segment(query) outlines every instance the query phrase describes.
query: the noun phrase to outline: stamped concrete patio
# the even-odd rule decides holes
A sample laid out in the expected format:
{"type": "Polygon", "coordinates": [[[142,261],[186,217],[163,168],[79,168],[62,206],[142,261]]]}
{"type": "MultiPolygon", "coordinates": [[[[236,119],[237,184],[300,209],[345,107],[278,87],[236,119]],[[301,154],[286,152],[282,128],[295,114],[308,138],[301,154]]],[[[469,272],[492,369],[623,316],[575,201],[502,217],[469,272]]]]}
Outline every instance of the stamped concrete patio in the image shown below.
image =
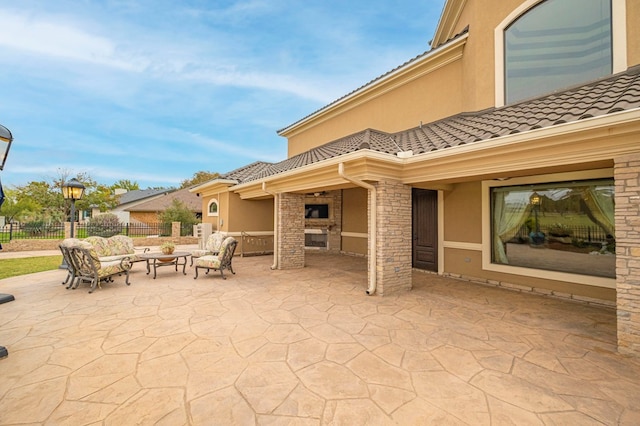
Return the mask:
{"type": "Polygon", "coordinates": [[[66,290],[60,283],[65,273],[53,271],[0,281],[0,292],[15,294],[16,301],[0,305],[0,343],[9,349],[9,357],[0,360],[0,425],[28,424],[111,425],[150,424],[182,425],[323,424],[365,425],[399,424],[640,425],[640,360],[615,353],[616,330],[613,310],[488,287],[415,272],[413,290],[392,297],[366,296],[366,260],[309,252],[305,269],[271,272],[271,256],[234,259],[236,274],[225,281],[211,274],[194,281],[192,267],[187,277],[168,268],[159,269],[156,281],[146,275],[143,264],[135,265],[128,288],[120,278],[89,295],[86,288],[66,290]]]}

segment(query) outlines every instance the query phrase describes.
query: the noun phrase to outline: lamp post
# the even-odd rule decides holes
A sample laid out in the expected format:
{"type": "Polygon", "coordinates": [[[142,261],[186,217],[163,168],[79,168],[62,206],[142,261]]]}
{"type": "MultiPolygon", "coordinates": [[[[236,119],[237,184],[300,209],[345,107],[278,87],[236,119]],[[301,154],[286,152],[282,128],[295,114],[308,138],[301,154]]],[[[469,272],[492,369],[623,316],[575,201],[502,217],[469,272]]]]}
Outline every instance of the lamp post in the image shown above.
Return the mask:
{"type": "Polygon", "coordinates": [[[71,218],[70,227],[70,237],[73,238],[74,236],[75,209],[75,201],[81,199],[84,193],[85,186],[75,178],[73,178],[65,183],[62,187],[63,198],[71,200],[71,210],[70,214],[71,218]]]}
{"type": "Polygon", "coordinates": [[[541,233],[538,218],[538,213],[539,207],[542,201],[540,196],[537,192],[533,192],[533,193],[530,197],[530,203],[532,204],[534,212],[535,231],[530,234],[531,243],[536,246],[542,244],[544,241],[544,234],[541,233]]]}
{"type": "MultiPolygon", "coordinates": [[[[84,194],[85,186],[75,178],[73,178],[68,181],[62,185],[62,192],[64,200],[71,200],[70,221],[70,238],[74,238],[75,209],[75,201],[81,199],[84,194]]],[[[62,263],[58,269],[69,269],[63,256],[62,263]]]]}
{"type": "MultiPolygon", "coordinates": [[[[0,124],[0,171],[3,170],[13,139],[11,132],[5,127],[0,124]]],[[[12,301],[15,299],[13,295],[0,293],[0,304],[3,303],[12,301]]],[[[8,351],[5,346],[0,346],[0,359],[8,356],[8,351]]],[[[4,201],[4,192],[3,194],[1,183],[0,184],[0,207],[4,201]]]]}
{"type": "Polygon", "coordinates": [[[4,126],[0,125],[0,171],[3,170],[13,139],[11,132],[4,126]]]}

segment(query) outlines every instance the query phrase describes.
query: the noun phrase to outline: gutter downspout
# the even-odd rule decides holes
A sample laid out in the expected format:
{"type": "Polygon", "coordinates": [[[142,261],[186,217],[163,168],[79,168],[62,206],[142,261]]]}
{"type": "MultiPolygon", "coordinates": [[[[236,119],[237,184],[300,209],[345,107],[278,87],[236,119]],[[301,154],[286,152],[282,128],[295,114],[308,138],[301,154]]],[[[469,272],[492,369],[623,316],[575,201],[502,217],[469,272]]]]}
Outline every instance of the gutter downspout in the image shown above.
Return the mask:
{"type": "Polygon", "coordinates": [[[274,249],[273,247],[274,253],[274,262],[269,269],[274,270],[278,268],[278,240],[279,236],[278,229],[278,207],[279,195],[270,191],[266,190],[266,182],[262,182],[262,190],[267,193],[274,197],[274,249]]]}
{"type": "Polygon", "coordinates": [[[343,178],[359,186],[367,189],[371,195],[370,204],[370,217],[371,223],[369,239],[369,250],[370,254],[369,265],[369,275],[370,279],[368,287],[366,291],[366,295],[372,295],[376,292],[377,279],[376,268],[377,252],[376,248],[377,218],[377,199],[376,190],[374,186],[356,178],[348,176],[344,173],[344,163],[338,163],[338,174],[343,178]]]}

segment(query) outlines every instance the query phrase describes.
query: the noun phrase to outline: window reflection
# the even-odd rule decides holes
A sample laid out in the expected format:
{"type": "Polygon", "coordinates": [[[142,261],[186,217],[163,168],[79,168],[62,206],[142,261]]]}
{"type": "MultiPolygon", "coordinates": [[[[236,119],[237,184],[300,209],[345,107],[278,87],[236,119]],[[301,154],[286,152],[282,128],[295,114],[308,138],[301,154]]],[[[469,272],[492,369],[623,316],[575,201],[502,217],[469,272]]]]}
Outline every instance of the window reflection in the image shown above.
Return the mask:
{"type": "Polygon", "coordinates": [[[505,84],[506,102],[511,103],[591,80],[611,74],[612,70],[611,0],[547,0],[533,8],[519,18],[505,30],[504,39],[505,53],[505,84]]]}
{"type": "Polygon", "coordinates": [[[501,264],[605,277],[615,277],[614,183],[612,179],[535,185],[492,188],[491,198],[492,210],[492,262],[501,264]]]}

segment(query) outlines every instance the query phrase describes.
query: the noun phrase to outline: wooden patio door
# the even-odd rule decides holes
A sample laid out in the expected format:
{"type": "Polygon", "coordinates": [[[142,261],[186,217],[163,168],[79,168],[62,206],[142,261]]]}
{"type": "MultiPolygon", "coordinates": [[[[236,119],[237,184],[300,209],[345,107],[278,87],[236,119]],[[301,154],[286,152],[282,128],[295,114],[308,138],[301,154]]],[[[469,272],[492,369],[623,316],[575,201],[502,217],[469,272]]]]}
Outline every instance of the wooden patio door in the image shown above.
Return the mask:
{"type": "Polygon", "coordinates": [[[413,236],[412,251],[413,252],[412,259],[413,267],[430,271],[437,272],[438,268],[438,212],[437,203],[438,195],[437,191],[418,189],[412,189],[412,232],[413,236]]]}

